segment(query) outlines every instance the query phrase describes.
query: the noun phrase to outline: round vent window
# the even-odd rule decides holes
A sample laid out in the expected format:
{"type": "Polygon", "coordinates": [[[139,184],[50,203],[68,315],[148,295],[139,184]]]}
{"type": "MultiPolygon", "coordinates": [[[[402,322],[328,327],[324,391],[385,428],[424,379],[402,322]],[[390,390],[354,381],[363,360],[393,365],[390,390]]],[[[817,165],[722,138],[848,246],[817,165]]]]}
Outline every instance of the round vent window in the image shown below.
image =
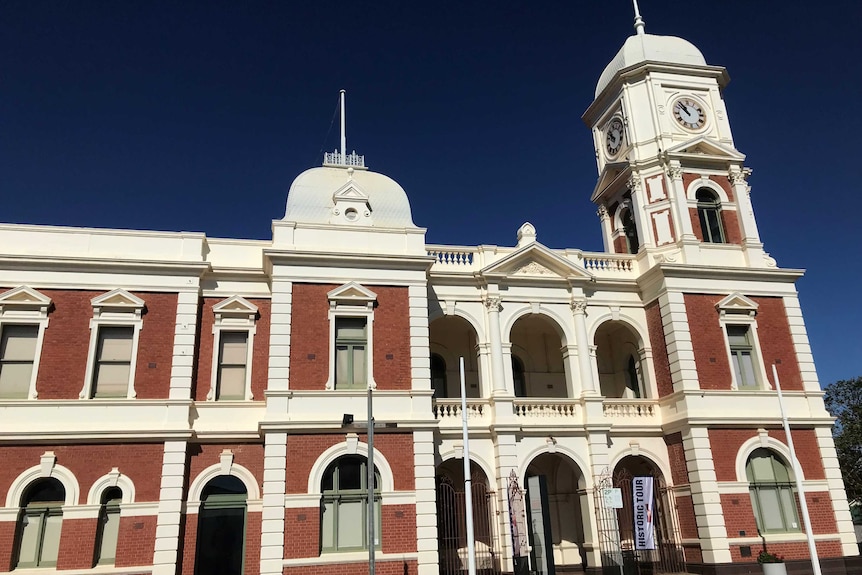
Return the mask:
{"type": "Polygon", "coordinates": [[[354,208],[349,208],[345,210],[345,218],[349,221],[355,221],[358,217],[358,213],[356,209],[354,208]]]}

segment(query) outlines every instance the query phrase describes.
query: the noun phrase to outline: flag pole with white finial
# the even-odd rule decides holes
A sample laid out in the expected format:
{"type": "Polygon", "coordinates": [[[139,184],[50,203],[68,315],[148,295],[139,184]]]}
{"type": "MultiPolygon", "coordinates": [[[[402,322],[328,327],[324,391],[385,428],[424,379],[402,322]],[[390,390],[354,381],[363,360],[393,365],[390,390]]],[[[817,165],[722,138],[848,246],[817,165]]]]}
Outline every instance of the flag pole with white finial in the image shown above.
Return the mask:
{"type": "Polygon", "coordinates": [[[633,4],[635,16],[635,22],[634,26],[637,34],[641,35],[645,34],[645,25],[644,21],[641,16],[638,5],[637,0],[633,0],[633,4]]]}

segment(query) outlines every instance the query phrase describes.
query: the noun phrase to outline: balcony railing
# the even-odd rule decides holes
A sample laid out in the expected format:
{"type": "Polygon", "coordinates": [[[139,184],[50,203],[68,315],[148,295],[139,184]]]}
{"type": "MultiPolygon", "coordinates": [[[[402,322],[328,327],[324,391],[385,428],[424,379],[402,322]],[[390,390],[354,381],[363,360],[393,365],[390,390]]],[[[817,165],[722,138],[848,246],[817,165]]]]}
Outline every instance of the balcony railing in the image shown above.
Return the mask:
{"type": "Polygon", "coordinates": [[[609,418],[628,418],[649,419],[658,418],[659,412],[657,402],[650,400],[612,399],[605,399],[603,407],[604,415],[609,418]]]}
{"type": "Polygon", "coordinates": [[[527,399],[519,398],[514,401],[514,408],[515,416],[519,418],[557,418],[574,419],[580,414],[580,404],[578,400],[568,399],[527,399]]]}
{"type": "MultiPolygon", "coordinates": [[[[435,418],[439,421],[443,422],[461,421],[462,417],[462,408],[460,399],[436,399],[433,407],[435,418]]],[[[468,399],[466,408],[468,421],[483,419],[486,415],[490,416],[488,400],[482,399],[468,399]]]]}

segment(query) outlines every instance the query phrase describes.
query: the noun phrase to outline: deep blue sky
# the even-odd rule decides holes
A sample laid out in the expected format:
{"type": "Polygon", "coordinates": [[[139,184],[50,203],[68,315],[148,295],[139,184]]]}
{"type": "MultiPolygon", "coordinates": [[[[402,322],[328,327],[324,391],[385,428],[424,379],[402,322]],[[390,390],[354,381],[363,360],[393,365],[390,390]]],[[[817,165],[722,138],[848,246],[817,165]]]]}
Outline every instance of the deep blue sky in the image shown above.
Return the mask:
{"type": "MultiPolygon", "coordinates": [[[[214,237],[269,238],[271,220],[283,217],[287,188],[301,170],[320,164],[322,150],[338,146],[338,121],[327,136],[340,88],[348,90],[348,147],[366,155],[367,165],[396,179],[409,192],[416,224],[427,227],[429,243],[514,245],[517,227],[531,220],[545,245],[601,251],[600,226],[589,198],[597,176],[591,136],[579,118],[592,100],[597,78],[633,29],[629,0],[584,1],[408,2],[389,0],[341,2],[159,2],[2,0],[0,14],[0,222],[205,232],[214,237]]],[[[640,0],[648,33],[680,35],[699,47],[710,64],[727,66],[732,79],[725,96],[736,143],[753,169],[752,197],[765,247],[782,266],[809,270],[798,284],[822,384],[862,375],[859,222],[862,42],[862,3],[856,1],[640,0]]]]}

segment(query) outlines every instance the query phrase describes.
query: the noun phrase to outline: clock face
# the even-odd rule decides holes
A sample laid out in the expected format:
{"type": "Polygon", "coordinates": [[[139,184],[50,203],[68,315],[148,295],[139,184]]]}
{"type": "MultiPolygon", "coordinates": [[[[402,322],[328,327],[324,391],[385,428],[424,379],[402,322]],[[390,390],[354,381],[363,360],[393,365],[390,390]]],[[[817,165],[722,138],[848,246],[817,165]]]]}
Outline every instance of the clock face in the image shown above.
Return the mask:
{"type": "Polygon", "coordinates": [[[706,125],[706,115],[702,106],[697,102],[690,98],[679,98],[673,105],[673,116],[680,125],[690,130],[700,130],[706,125]]]}
{"type": "Polygon", "coordinates": [[[620,118],[614,118],[608,125],[606,132],[606,149],[609,156],[615,156],[620,150],[622,146],[624,132],[622,122],[620,118]]]}

